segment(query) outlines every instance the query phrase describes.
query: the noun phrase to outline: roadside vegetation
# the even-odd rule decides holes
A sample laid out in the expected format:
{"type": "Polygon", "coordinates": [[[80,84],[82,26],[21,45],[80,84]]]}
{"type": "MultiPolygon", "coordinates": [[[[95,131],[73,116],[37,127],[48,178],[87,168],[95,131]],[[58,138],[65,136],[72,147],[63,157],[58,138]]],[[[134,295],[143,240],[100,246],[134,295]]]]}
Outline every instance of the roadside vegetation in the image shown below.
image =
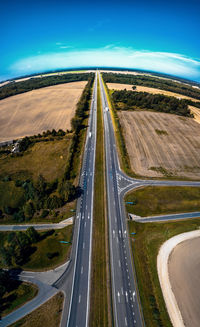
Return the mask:
{"type": "Polygon", "coordinates": [[[45,87],[59,84],[66,83],[81,81],[86,81],[90,79],[91,79],[94,74],[92,73],[65,73],[67,74],[59,75],[54,75],[42,77],[34,78],[27,80],[15,83],[16,82],[12,82],[7,85],[1,87],[0,90],[0,100],[8,97],[11,96],[18,94],[45,87]]]}
{"type": "Polygon", "coordinates": [[[11,325],[9,326],[12,327],[40,327],[44,325],[44,326],[53,327],[58,326],[60,325],[61,315],[63,307],[64,295],[60,292],[57,294],[38,308],[18,321],[11,325]]]}
{"type": "MultiPolygon", "coordinates": [[[[131,168],[130,161],[130,160],[127,149],[124,136],[123,135],[122,126],[121,126],[117,111],[111,97],[112,91],[109,91],[109,90],[106,84],[104,82],[104,85],[107,96],[111,110],[111,115],[116,138],[117,140],[117,145],[119,156],[120,163],[122,170],[130,176],[135,177],[140,177],[133,172],[131,168]]],[[[102,77],[104,76],[102,73],[102,77]]]]}
{"type": "Polygon", "coordinates": [[[13,153],[11,146],[0,147],[0,157],[1,161],[0,168],[0,223],[17,223],[35,221],[45,221],[43,220],[57,221],[71,216],[75,205],[74,201],[80,194],[80,190],[78,186],[78,178],[83,147],[87,125],[88,113],[92,86],[94,78],[93,73],[87,84],[77,105],[75,116],[71,122],[72,130],[64,132],[63,130],[55,131],[56,130],[49,131],[30,137],[23,138],[18,144],[18,149],[17,153],[13,153]]]}
{"type": "Polygon", "coordinates": [[[0,269],[0,317],[2,317],[8,314],[14,310],[15,310],[37,295],[38,290],[36,286],[32,284],[23,282],[16,280],[12,279],[7,271],[0,269]]]}
{"type": "Polygon", "coordinates": [[[57,266],[61,264],[66,261],[69,257],[71,247],[72,233],[73,226],[68,226],[64,228],[57,230],[49,230],[41,232],[37,232],[33,227],[28,228],[26,232],[1,232],[0,245],[0,267],[3,268],[13,269],[14,268],[20,268],[26,270],[35,270],[33,271],[49,269],[57,266]],[[68,244],[60,243],[60,241],[66,241],[70,243],[68,244]]]}
{"type": "Polygon", "coordinates": [[[158,187],[160,186],[153,187],[149,186],[133,191],[129,192],[125,197],[125,202],[131,202],[134,204],[126,204],[126,208],[127,212],[143,217],[155,215],[160,215],[180,213],[196,211],[200,211],[200,187],[184,187],[166,186],[158,187]]]}
{"type": "Polygon", "coordinates": [[[189,85],[184,84],[170,80],[163,79],[150,76],[145,76],[129,74],[111,73],[112,72],[108,73],[102,73],[103,78],[106,84],[107,83],[118,83],[122,84],[139,85],[155,88],[173,92],[185,95],[200,100],[200,90],[189,85]]]}
{"type": "Polygon", "coordinates": [[[110,306],[109,299],[108,254],[108,246],[106,221],[105,212],[105,200],[104,167],[104,133],[102,117],[101,99],[100,95],[99,82],[98,83],[97,112],[97,133],[96,156],[95,171],[94,194],[94,206],[93,237],[92,267],[91,292],[91,297],[90,301],[91,305],[90,318],[90,326],[110,326],[109,311],[110,306]]]}
{"type": "Polygon", "coordinates": [[[157,273],[157,256],[161,245],[170,238],[181,233],[200,229],[200,219],[194,219],[192,220],[175,222],[165,223],[145,223],[145,224],[129,221],[129,233],[136,233],[134,236],[130,235],[133,254],[136,271],[137,280],[140,294],[142,308],[145,322],[147,327],[172,327],[165,305],[157,273]]]}

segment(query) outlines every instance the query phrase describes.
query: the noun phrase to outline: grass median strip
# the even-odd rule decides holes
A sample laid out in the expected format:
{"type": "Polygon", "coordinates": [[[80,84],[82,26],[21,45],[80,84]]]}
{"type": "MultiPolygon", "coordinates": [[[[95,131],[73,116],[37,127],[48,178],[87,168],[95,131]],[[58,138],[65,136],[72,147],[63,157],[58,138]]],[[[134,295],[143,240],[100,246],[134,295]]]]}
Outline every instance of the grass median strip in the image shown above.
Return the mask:
{"type": "Polygon", "coordinates": [[[130,221],[129,224],[129,233],[136,233],[133,237],[131,234],[131,242],[133,253],[136,270],[137,279],[140,293],[142,307],[146,326],[151,327],[156,327],[160,326],[167,327],[172,327],[166,308],[159,282],[157,271],[157,257],[160,246],[168,239],[181,233],[200,229],[200,219],[195,219],[193,220],[168,223],[151,223],[143,224],[130,221]]]}
{"type": "Polygon", "coordinates": [[[90,326],[109,326],[108,309],[108,297],[107,280],[108,278],[106,264],[107,266],[106,243],[105,237],[106,233],[105,212],[104,202],[105,198],[104,186],[105,188],[104,179],[104,145],[102,113],[101,104],[99,84],[98,82],[97,116],[97,134],[96,157],[95,169],[94,196],[94,211],[93,234],[92,270],[91,293],[90,304],[91,302],[90,321],[90,326]]]}

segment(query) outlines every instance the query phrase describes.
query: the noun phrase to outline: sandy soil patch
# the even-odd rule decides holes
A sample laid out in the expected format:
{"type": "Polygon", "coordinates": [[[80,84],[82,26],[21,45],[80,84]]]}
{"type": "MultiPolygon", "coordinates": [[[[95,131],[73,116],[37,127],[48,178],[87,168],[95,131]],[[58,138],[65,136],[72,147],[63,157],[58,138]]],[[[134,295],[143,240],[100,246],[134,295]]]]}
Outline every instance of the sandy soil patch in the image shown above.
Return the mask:
{"type": "Polygon", "coordinates": [[[70,123],[71,119],[74,115],[77,103],[87,82],[85,81],[76,82],[63,84],[42,88],[7,98],[0,101],[0,141],[6,141],[40,133],[49,129],[61,129],[65,130],[71,128],[70,123]]]}
{"type": "MultiPolygon", "coordinates": [[[[184,266],[181,267],[182,263],[187,261],[184,258],[184,252],[180,253],[180,258],[176,255],[176,261],[172,261],[171,252],[173,256],[173,248],[176,252],[176,247],[179,243],[181,247],[185,240],[191,240],[192,244],[196,244],[196,239],[200,240],[200,231],[198,230],[194,231],[180,234],[171,238],[164,243],[161,247],[158,254],[157,261],[157,269],[160,283],[168,312],[171,320],[174,327],[195,326],[193,327],[199,326],[199,323],[196,325],[197,320],[199,321],[199,313],[196,312],[197,315],[193,317],[190,316],[189,321],[190,323],[186,325],[185,315],[188,310],[187,305],[188,305],[187,290],[181,298],[181,301],[183,306],[181,307],[179,299],[180,292],[186,288],[191,293],[196,282],[197,289],[194,295],[198,293],[199,289],[197,285],[199,285],[199,277],[198,275],[199,269],[195,272],[193,277],[193,269],[196,269],[195,262],[195,255],[199,265],[199,255],[196,250],[194,254],[186,255],[187,258],[192,264],[191,268],[187,269],[187,273],[184,272],[184,266]],[[182,279],[182,283],[176,286],[176,291],[171,284],[180,279],[182,279]],[[176,275],[176,269],[179,270],[179,274],[176,275]],[[175,281],[174,275],[178,276],[175,281]],[[177,259],[180,262],[177,266],[177,259]],[[170,263],[168,262],[170,257],[170,263]],[[183,259],[181,264],[181,258],[183,259]],[[194,276],[194,282],[192,280],[194,276]],[[192,260],[192,255],[194,257],[192,260]]],[[[193,303],[189,304],[190,310],[196,310],[196,303],[193,309],[192,308],[193,303]]],[[[190,249],[194,250],[194,245],[190,249]]],[[[191,295],[191,299],[194,297],[191,295]]]]}
{"type": "Polygon", "coordinates": [[[200,237],[188,240],[176,246],[172,252],[169,259],[169,276],[171,284],[172,289],[175,296],[184,321],[186,327],[190,327],[191,326],[196,327],[200,327],[200,277],[200,237]]]}
{"type": "MultiPolygon", "coordinates": [[[[199,102],[199,100],[180,94],[164,90],[156,89],[158,88],[153,88],[142,86],[136,86],[136,87],[135,91],[142,92],[147,92],[153,94],[162,94],[168,96],[173,96],[180,99],[186,99],[194,101],[199,102]]],[[[108,88],[110,89],[119,90],[123,90],[125,89],[134,91],[132,88],[133,85],[126,84],[112,83],[107,83],[108,88]]]]}
{"type": "Polygon", "coordinates": [[[127,131],[124,134],[132,170],[138,175],[152,177],[160,177],[170,175],[195,179],[200,178],[200,125],[191,118],[182,117],[170,114],[145,111],[120,111],[118,113],[123,131],[127,131]]]}

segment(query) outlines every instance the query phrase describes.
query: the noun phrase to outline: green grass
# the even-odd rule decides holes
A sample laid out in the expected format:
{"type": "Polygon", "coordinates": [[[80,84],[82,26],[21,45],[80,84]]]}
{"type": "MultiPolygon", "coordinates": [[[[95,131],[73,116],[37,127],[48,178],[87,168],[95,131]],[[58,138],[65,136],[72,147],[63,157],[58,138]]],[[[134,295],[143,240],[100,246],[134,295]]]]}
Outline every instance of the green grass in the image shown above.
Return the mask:
{"type": "Polygon", "coordinates": [[[168,135],[167,131],[163,130],[155,129],[155,132],[159,135],[168,135]]]}
{"type": "Polygon", "coordinates": [[[5,207],[9,206],[13,208],[17,208],[23,204],[25,200],[24,194],[24,190],[20,187],[16,187],[15,184],[15,182],[11,181],[6,182],[2,181],[0,181],[0,208],[2,211],[4,206],[5,207]]]}
{"type": "Polygon", "coordinates": [[[127,212],[135,214],[143,217],[147,216],[163,214],[178,213],[197,211],[200,211],[200,187],[157,187],[148,187],[138,189],[139,190],[129,192],[125,197],[125,201],[137,203],[133,205],[126,205],[127,212]]]}
{"type": "Polygon", "coordinates": [[[159,326],[168,327],[172,326],[168,316],[158,278],[157,271],[157,257],[160,246],[168,239],[178,234],[198,229],[200,228],[200,219],[194,219],[194,220],[166,223],[153,223],[143,224],[130,221],[129,224],[129,232],[136,232],[135,236],[131,238],[131,242],[133,253],[136,271],[137,280],[140,294],[142,307],[146,326],[151,327],[157,327],[159,326]]]}
{"type": "MultiPolygon", "coordinates": [[[[63,244],[59,242],[63,240],[66,241],[72,241],[72,232],[73,226],[71,225],[59,230],[52,230],[52,232],[47,231],[39,233],[41,237],[40,241],[32,244],[33,252],[27,259],[27,262],[20,267],[25,270],[30,270],[34,271],[47,270],[54,268],[66,262],[69,257],[70,252],[71,248],[71,244],[63,244]],[[53,258],[48,258],[47,253],[53,254],[53,258]]],[[[6,241],[8,233],[12,232],[0,232],[0,246],[4,245],[6,241]]],[[[5,268],[1,263],[0,268],[5,268]]]]}
{"type": "Polygon", "coordinates": [[[106,234],[105,209],[104,205],[105,201],[104,169],[104,144],[102,114],[100,92],[98,83],[97,115],[97,138],[96,153],[95,176],[95,183],[94,187],[95,191],[94,196],[94,211],[93,234],[93,242],[92,265],[91,295],[91,299],[90,301],[91,305],[90,318],[90,326],[109,326],[108,309],[108,295],[107,264],[106,241],[107,243],[106,234]]]}
{"type": "Polygon", "coordinates": [[[60,325],[61,315],[63,307],[63,303],[64,297],[63,293],[60,292],[57,294],[38,308],[26,316],[10,326],[11,327],[42,327],[40,326],[56,327],[60,325]]]}
{"type": "Polygon", "coordinates": [[[3,296],[2,300],[1,311],[1,315],[2,317],[10,313],[14,310],[15,310],[24,304],[28,301],[29,301],[37,295],[38,290],[36,286],[32,284],[13,280],[12,279],[9,285],[10,290],[3,296]]]}
{"type": "Polygon", "coordinates": [[[48,182],[52,181],[63,176],[67,160],[68,160],[69,149],[71,141],[71,135],[67,135],[62,139],[55,138],[55,140],[47,142],[43,141],[36,143],[25,151],[22,156],[18,156],[6,155],[1,156],[0,173],[0,177],[6,176],[10,176],[14,179],[25,179],[29,178],[35,181],[40,173],[43,175],[48,182]]]}

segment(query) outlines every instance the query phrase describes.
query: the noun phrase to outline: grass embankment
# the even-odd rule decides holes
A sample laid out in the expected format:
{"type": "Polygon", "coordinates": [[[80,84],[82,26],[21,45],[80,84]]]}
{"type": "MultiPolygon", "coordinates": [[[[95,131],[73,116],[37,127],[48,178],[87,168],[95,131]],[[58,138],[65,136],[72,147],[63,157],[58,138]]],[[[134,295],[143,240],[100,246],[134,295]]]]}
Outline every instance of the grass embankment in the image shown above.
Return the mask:
{"type": "Polygon", "coordinates": [[[194,230],[200,228],[200,219],[194,219],[194,220],[166,223],[153,223],[143,224],[130,221],[129,224],[129,232],[136,232],[136,234],[131,241],[136,271],[137,280],[140,294],[142,307],[146,326],[151,327],[157,327],[159,326],[168,327],[172,326],[166,309],[157,273],[157,257],[160,246],[168,239],[178,234],[194,230]]]}
{"type": "Polygon", "coordinates": [[[45,326],[52,327],[59,326],[60,324],[62,310],[64,297],[62,293],[60,292],[53,297],[37,309],[26,316],[9,327],[38,327],[45,326]]]}
{"type": "Polygon", "coordinates": [[[98,82],[97,116],[97,134],[96,155],[94,193],[94,211],[93,234],[92,270],[91,293],[90,305],[91,309],[90,314],[90,326],[109,326],[108,299],[109,288],[108,285],[108,275],[107,266],[108,262],[106,245],[107,243],[106,222],[105,217],[105,201],[104,168],[104,140],[102,114],[100,93],[99,84],[98,82]]]}
{"type": "Polygon", "coordinates": [[[196,211],[200,211],[200,188],[192,187],[159,187],[147,187],[143,188],[133,191],[129,192],[125,197],[125,201],[132,202],[136,203],[130,205],[126,204],[126,208],[127,212],[144,217],[146,216],[166,214],[175,213],[180,213],[196,211]]]}
{"type": "MultiPolygon", "coordinates": [[[[39,232],[39,239],[36,243],[32,243],[30,250],[28,253],[25,262],[19,267],[25,270],[39,271],[42,270],[48,270],[64,263],[69,257],[71,246],[71,244],[63,244],[59,241],[71,241],[72,237],[72,232],[73,226],[68,226],[64,228],[59,230],[52,230],[43,232],[39,232]]],[[[5,246],[10,234],[10,238],[14,232],[1,232],[0,247],[5,246]]],[[[0,264],[0,268],[6,268],[1,262],[0,264]]],[[[12,268],[13,267],[17,268],[17,265],[13,264],[12,268]]]]}
{"type": "Polygon", "coordinates": [[[2,317],[10,313],[26,303],[28,301],[29,301],[37,295],[38,290],[36,286],[32,284],[23,282],[17,281],[10,279],[8,290],[1,300],[1,311],[0,313],[1,317],[2,317]]]}

